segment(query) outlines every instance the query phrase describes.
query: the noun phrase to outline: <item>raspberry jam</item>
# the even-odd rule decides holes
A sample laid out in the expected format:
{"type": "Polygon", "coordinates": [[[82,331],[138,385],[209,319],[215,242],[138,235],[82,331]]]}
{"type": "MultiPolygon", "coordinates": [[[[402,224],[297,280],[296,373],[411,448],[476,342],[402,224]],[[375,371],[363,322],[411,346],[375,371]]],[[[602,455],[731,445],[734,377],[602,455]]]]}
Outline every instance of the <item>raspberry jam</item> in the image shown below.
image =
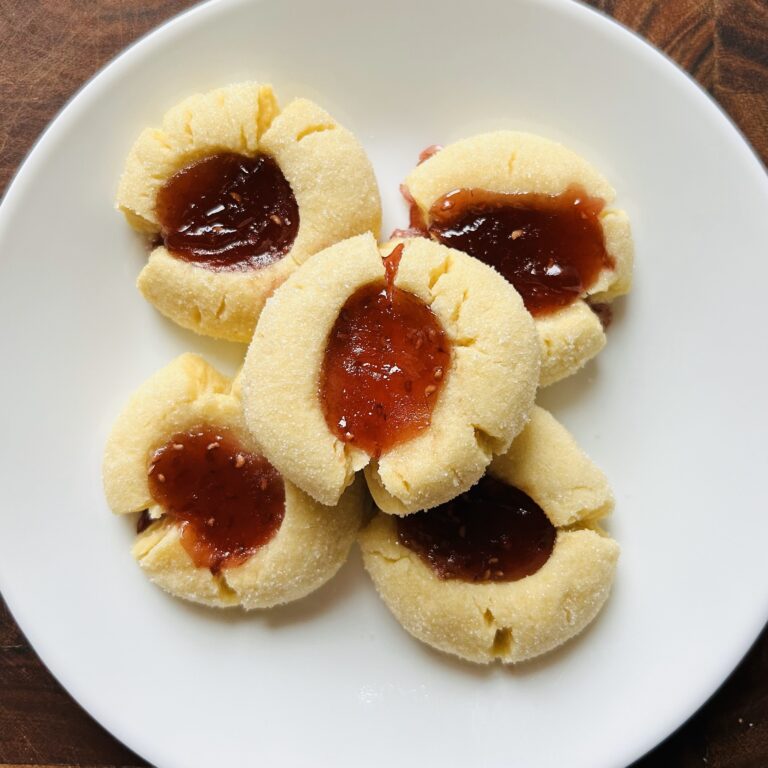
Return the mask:
{"type": "Polygon", "coordinates": [[[419,298],[394,286],[394,281],[403,246],[399,244],[385,261],[386,281],[360,287],[345,303],[329,336],[321,375],[320,396],[328,426],[339,439],[358,447],[374,457],[413,437],[429,426],[432,412],[451,361],[450,344],[436,316],[419,298]]]}
{"type": "Polygon", "coordinates": [[[299,229],[299,210],[293,191],[276,162],[269,156],[260,154],[253,157],[224,152],[207,157],[187,165],[171,177],[160,190],[157,197],[156,212],[161,228],[160,237],[170,252],[178,258],[215,270],[239,270],[264,267],[280,259],[291,248],[299,229]]]}
{"type": "Polygon", "coordinates": [[[459,579],[472,582],[499,582],[519,580],[538,571],[549,559],[555,544],[556,530],[541,508],[522,491],[486,475],[473,488],[447,503],[430,510],[397,519],[397,530],[400,543],[417,553],[441,579],[459,579]]]}
{"type": "Polygon", "coordinates": [[[535,316],[545,315],[569,304],[584,294],[595,282],[601,270],[614,268],[614,261],[607,252],[599,216],[605,204],[602,199],[589,197],[581,186],[571,186],[561,195],[495,193],[479,189],[457,189],[436,200],[425,217],[406,187],[400,188],[410,208],[409,229],[395,231],[399,236],[427,236],[445,245],[462,251],[495,268],[514,286],[523,299],[527,309],[535,316]]]}
{"type": "Polygon", "coordinates": [[[152,497],[181,529],[181,542],[197,567],[205,567],[217,574],[221,569],[241,565],[259,548],[271,540],[280,528],[285,512],[285,490],[282,478],[275,468],[263,457],[245,451],[230,431],[219,427],[201,426],[175,435],[152,455],[148,471],[149,486],[152,497]]]}

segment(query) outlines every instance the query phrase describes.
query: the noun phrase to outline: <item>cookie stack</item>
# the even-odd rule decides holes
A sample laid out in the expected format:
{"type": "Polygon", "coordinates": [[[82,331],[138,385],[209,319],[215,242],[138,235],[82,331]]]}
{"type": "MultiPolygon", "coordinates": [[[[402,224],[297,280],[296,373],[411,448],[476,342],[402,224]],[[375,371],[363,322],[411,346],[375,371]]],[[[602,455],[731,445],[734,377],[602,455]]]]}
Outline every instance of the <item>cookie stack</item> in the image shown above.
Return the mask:
{"type": "Polygon", "coordinates": [[[379,244],[380,204],[373,169],[356,138],[313,102],[298,98],[281,111],[269,86],[245,83],[192,97],[168,112],[160,129],[144,130],[131,151],[118,191],[118,205],[133,226],[148,234],[153,249],[137,283],[144,296],[171,320],[204,335],[250,343],[243,366],[231,381],[194,354],[182,355],[141,386],[114,425],[104,456],[104,480],[108,503],[115,513],[139,513],[134,556],[152,580],[174,595],[210,605],[264,608],[301,598],[328,581],[343,563],[356,538],[378,592],[404,627],[419,640],[472,661],[521,661],[552,649],[582,630],[602,608],[613,579],[619,547],[597,524],[614,506],[608,482],[561,425],[534,403],[538,389],[573,374],[605,345],[606,304],[630,289],[633,246],[626,214],[611,207],[615,192],[588,163],[562,146],[530,134],[502,131],[428,150],[401,188],[411,207],[411,226],[379,244]]]}

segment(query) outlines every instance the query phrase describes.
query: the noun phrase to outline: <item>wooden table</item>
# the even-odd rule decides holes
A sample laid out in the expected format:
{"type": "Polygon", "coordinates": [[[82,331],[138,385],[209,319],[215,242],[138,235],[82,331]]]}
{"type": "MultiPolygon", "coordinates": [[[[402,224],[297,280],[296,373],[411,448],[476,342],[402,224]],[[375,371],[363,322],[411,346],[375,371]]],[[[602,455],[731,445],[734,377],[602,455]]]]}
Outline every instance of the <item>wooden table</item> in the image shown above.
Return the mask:
{"type": "MultiPolygon", "coordinates": [[[[114,55],[139,36],[191,4],[186,0],[0,0],[0,85],[2,89],[2,113],[0,117],[0,191],[4,189],[34,140],[70,95],[114,55]]],[[[768,154],[768,0],[590,0],[592,4],[639,32],[683,66],[723,105],[766,161],[768,154]]],[[[0,599],[0,766],[146,766],[145,762],[117,742],[81,710],[41,664],[0,599]]],[[[768,768],[768,629],[733,675],[708,704],[664,744],[632,768],[768,768]]]]}

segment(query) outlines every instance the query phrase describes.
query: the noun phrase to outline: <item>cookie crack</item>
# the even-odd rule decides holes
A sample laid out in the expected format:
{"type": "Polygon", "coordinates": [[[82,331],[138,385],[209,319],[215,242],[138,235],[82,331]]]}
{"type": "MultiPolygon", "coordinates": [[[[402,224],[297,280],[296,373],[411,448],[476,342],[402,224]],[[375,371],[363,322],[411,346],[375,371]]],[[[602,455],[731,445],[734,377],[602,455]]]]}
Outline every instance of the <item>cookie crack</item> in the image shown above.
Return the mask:
{"type": "Polygon", "coordinates": [[[586,517],[568,524],[560,526],[556,529],[559,531],[566,532],[591,531],[599,533],[600,531],[591,519],[586,517]]]}
{"type": "Polygon", "coordinates": [[[453,265],[451,257],[447,256],[437,267],[430,271],[429,276],[428,288],[430,292],[434,292],[435,287],[441,278],[449,273],[453,265]]]}
{"type": "Polygon", "coordinates": [[[239,594],[228,582],[225,573],[222,572],[217,574],[212,574],[213,579],[220,597],[224,601],[239,601],[239,594]]]}
{"type": "Polygon", "coordinates": [[[257,141],[260,142],[263,135],[270,127],[279,110],[272,110],[273,103],[271,91],[270,89],[262,87],[259,91],[257,99],[257,112],[256,125],[257,141]]]}
{"type": "Polygon", "coordinates": [[[140,563],[152,553],[156,547],[161,544],[169,533],[173,523],[166,521],[165,522],[162,517],[157,519],[145,530],[138,534],[133,546],[135,560],[140,563]],[[141,545],[141,551],[135,548],[141,545]],[[159,528],[154,524],[160,523],[159,528]]]}
{"type": "Polygon", "coordinates": [[[319,124],[314,124],[306,127],[297,134],[295,138],[296,142],[299,143],[308,136],[317,133],[331,131],[336,129],[336,125],[329,123],[321,123],[319,124]]]}
{"type": "Polygon", "coordinates": [[[407,554],[404,554],[396,556],[389,556],[378,550],[371,550],[368,554],[378,558],[383,561],[390,564],[395,564],[403,560],[409,559],[407,554]]]}
{"type": "Polygon", "coordinates": [[[475,440],[478,447],[484,455],[490,459],[493,456],[496,443],[496,439],[485,430],[477,425],[473,425],[474,435],[475,440]]]}
{"type": "Polygon", "coordinates": [[[191,110],[186,110],[184,114],[183,127],[183,132],[187,135],[189,139],[189,143],[194,146],[195,143],[194,138],[194,132],[192,124],[193,120],[193,115],[191,110]]]}
{"type": "MultiPolygon", "coordinates": [[[[389,470],[395,481],[400,483],[406,494],[411,495],[411,485],[408,480],[406,480],[402,473],[392,468],[389,470]]],[[[377,463],[376,469],[376,473],[379,478],[382,485],[388,493],[390,493],[398,498],[390,489],[385,486],[379,471],[379,466],[377,463]]],[[[404,500],[400,499],[398,500],[402,501],[404,500]]]]}
{"type": "Polygon", "coordinates": [[[622,209],[611,207],[607,207],[598,213],[597,217],[601,221],[623,213],[622,209]]]}
{"type": "Polygon", "coordinates": [[[454,487],[460,487],[463,483],[463,479],[459,471],[455,467],[450,467],[449,470],[452,480],[454,487]]]}
{"type": "Polygon", "coordinates": [[[493,656],[497,658],[507,658],[511,654],[514,641],[513,633],[511,627],[501,627],[496,629],[490,651],[493,656]]]}
{"type": "Polygon", "coordinates": [[[452,323],[454,323],[458,326],[461,314],[463,307],[467,300],[469,292],[468,289],[464,289],[462,295],[461,299],[457,302],[452,311],[450,318],[452,323]]]}
{"type": "MultiPolygon", "coordinates": [[[[595,523],[610,514],[612,507],[612,502],[608,501],[598,507],[593,509],[580,508],[573,513],[568,517],[574,521],[561,527],[564,530],[572,530],[593,529],[595,523]]],[[[588,491],[592,489],[584,488],[583,490],[588,491]]]]}

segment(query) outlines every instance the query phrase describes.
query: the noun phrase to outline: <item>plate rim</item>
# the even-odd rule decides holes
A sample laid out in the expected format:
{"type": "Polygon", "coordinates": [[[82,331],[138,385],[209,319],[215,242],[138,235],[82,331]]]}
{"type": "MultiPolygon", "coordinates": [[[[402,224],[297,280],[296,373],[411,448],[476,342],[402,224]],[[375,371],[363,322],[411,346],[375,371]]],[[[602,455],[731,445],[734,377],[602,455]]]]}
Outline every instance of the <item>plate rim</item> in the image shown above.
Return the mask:
{"type": "MultiPolygon", "coordinates": [[[[28,178],[34,179],[36,168],[57,132],[65,131],[68,122],[76,119],[79,111],[86,110],[90,102],[109,81],[131,66],[133,60],[151,54],[151,47],[170,34],[183,34],[185,25],[201,24],[206,15],[229,11],[238,6],[247,6],[281,0],[204,0],[179,12],[145,33],[121,50],[78,87],[57,111],[30,147],[9,180],[0,202],[0,243],[4,237],[7,219],[17,197],[21,197],[28,178]]],[[[670,77],[675,77],[707,104],[715,119],[724,120],[730,130],[730,141],[746,149],[752,160],[751,166],[759,175],[768,195],[768,167],[742,129],[710,92],[666,53],[620,21],[589,5],[583,0],[513,0],[521,4],[549,6],[557,12],[587,17],[622,36],[624,45],[633,45],[647,59],[664,67],[670,77]]],[[[58,663],[55,651],[35,629],[28,634],[22,588],[8,590],[9,581],[0,562],[0,591],[10,614],[39,660],[77,705],[119,742],[149,762],[153,747],[135,740],[133,735],[100,707],[101,694],[92,696],[80,688],[77,677],[58,663]]],[[[642,758],[685,725],[723,686],[757,641],[768,623],[768,604],[763,607],[762,619],[755,613],[754,627],[747,642],[731,643],[732,652],[715,673],[690,688],[695,694],[688,695],[687,715],[657,721],[652,735],[642,747],[636,741],[634,750],[628,750],[624,756],[632,763],[642,758]]]]}

